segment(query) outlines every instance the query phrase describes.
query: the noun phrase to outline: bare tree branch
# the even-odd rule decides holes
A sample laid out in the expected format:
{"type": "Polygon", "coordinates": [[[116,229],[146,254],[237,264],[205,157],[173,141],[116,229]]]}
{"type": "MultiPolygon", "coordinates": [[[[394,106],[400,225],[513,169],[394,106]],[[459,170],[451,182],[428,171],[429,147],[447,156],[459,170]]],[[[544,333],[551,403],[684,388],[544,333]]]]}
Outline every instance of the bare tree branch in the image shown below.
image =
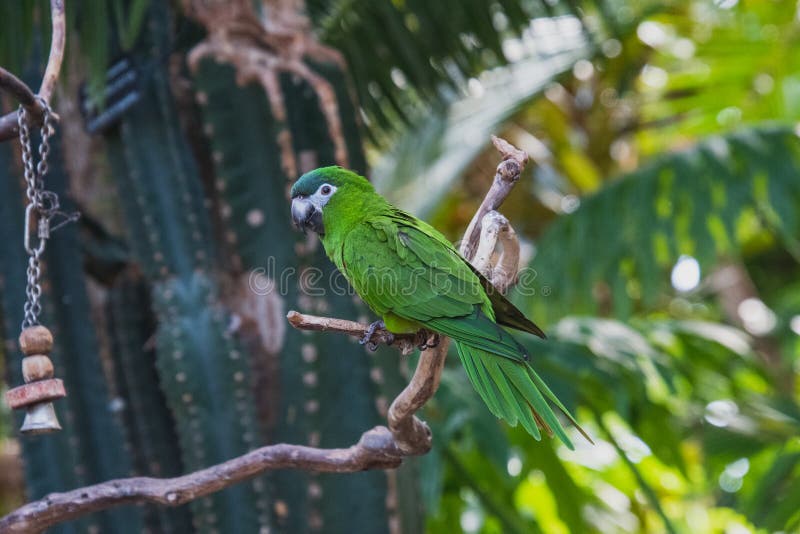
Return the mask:
{"type": "MultiPolygon", "coordinates": [[[[346,334],[353,337],[362,338],[368,331],[370,325],[342,319],[302,314],[293,310],[288,312],[287,319],[291,326],[300,330],[319,331],[331,331],[346,334]]],[[[393,334],[384,328],[376,328],[371,336],[371,341],[378,344],[390,344],[404,355],[410,354],[419,346],[426,343],[430,336],[425,330],[409,334],[393,334]]]]}
{"type": "Polygon", "coordinates": [[[479,243],[476,249],[475,256],[473,263],[479,271],[487,277],[500,292],[505,292],[507,288],[515,283],[519,267],[520,249],[518,240],[514,231],[506,217],[493,210],[486,213],[482,219],[479,243]],[[498,243],[502,244],[502,251],[499,258],[493,267],[491,261],[498,243]]]}
{"type": "Polygon", "coordinates": [[[177,506],[218,491],[272,469],[297,469],[322,472],[356,472],[371,469],[397,468],[405,455],[395,444],[391,434],[385,427],[376,427],[362,435],[358,443],[346,449],[321,449],[297,445],[279,444],[263,447],[223,463],[179,477],[164,479],[141,477],[114,480],[62,493],[51,494],[43,499],[25,505],[0,520],[0,534],[12,533],[29,534],[93,512],[124,504],[147,503],[177,506]]]}
{"type": "MultiPolygon", "coordinates": [[[[51,0],[51,16],[52,26],[51,47],[45,72],[37,96],[33,94],[30,88],[15,76],[4,69],[0,68],[0,88],[9,92],[25,107],[35,124],[40,125],[43,119],[44,108],[36,96],[50,102],[60,72],[64,54],[66,30],[64,0],[51,0]]],[[[0,117],[0,142],[15,138],[18,134],[18,112],[16,111],[0,117]]]]}
{"type": "MultiPolygon", "coordinates": [[[[388,427],[378,426],[364,433],[356,444],[346,449],[323,449],[297,445],[281,444],[266,446],[220,464],[176,478],[164,479],[141,477],[114,480],[62,493],[56,493],[21,507],[0,520],[0,533],[20,533],[37,532],[54,525],[97,511],[124,504],[149,503],[176,506],[221,490],[272,469],[299,469],[307,471],[346,473],[374,469],[390,469],[398,467],[405,457],[426,454],[431,448],[432,436],[428,425],[414,415],[438,390],[450,340],[444,338],[435,346],[422,351],[415,373],[407,386],[392,403],[388,412],[388,427]]],[[[483,227],[466,256],[479,271],[490,273],[497,288],[504,291],[515,280],[519,258],[519,247],[516,236],[507,220],[495,211],[507,196],[518,179],[527,156],[503,140],[493,138],[504,159],[499,165],[494,183],[470,226],[473,230],[478,220],[483,227]],[[494,249],[499,240],[504,249],[495,267],[491,265],[494,249]],[[481,257],[472,258],[477,249],[481,251],[481,257]]],[[[363,336],[370,325],[341,319],[312,316],[292,311],[287,315],[288,322],[297,329],[336,332],[357,337],[363,336]]],[[[426,341],[431,334],[423,330],[414,334],[395,334],[394,342],[402,351],[405,343],[413,347],[426,341]]],[[[372,336],[375,342],[388,343],[392,338],[386,329],[377,329],[372,336]]]]}
{"type": "Polygon", "coordinates": [[[432,445],[432,435],[428,425],[414,415],[435,393],[438,389],[450,342],[449,338],[443,338],[436,347],[421,352],[416,370],[410,382],[391,404],[388,414],[388,424],[397,445],[404,454],[414,455],[420,450],[429,451],[432,445]]]}
{"type": "Polygon", "coordinates": [[[0,66],[0,85],[5,91],[9,93],[27,109],[33,109],[37,105],[36,96],[28,86],[13,74],[0,66]]]}
{"type": "MultiPolygon", "coordinates": [[[[498,240],[502,247],[502,251],[498,260],[491,273],[490,280],[497,289],[504,293],[511,286],[516,284],[520,260],[520,248],[519,241],[514,230],[506,218],[497,212],[491,212],[487,216],[495,213],[503,219],[497,232],[498,240]]],[[[486,216],[484,219],[484,229],[492,226],[486,224],[486,216]]]]}
{"type": "Polygon", "coordinates": [[[492,135],[492,140],[495,147],[501,154],[502,160],[497,168],[493,183],[491,187],[467,228],[460,249],[461,254],[468,259],[474,258],[480,237],[482,220],[488,212],[497,210],[518,180],[529,158],[526,152],[518,149],[503,139],[492,135]]]}

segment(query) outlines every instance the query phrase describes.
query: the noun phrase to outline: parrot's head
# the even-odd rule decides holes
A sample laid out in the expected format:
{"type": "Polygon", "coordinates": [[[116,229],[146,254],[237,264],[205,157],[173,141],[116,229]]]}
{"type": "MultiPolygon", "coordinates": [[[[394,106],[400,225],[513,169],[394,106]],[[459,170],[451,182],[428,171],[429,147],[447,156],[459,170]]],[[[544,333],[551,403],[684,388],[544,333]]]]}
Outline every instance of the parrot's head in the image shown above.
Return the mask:
{"type": "Polygon", "coordinates": [[[336,166],[317,168],[301,176],[294,184],[291,190],[291,214],[294,225],[305,233],[309,229],[322,236],[325,234],[325,221],[332,221],[333,214],[344,214],[348,206],[353,208],[361,204],[360,199],[369,194],[374,194],[374,188],[365,178],[349,170],[336,166]]]}

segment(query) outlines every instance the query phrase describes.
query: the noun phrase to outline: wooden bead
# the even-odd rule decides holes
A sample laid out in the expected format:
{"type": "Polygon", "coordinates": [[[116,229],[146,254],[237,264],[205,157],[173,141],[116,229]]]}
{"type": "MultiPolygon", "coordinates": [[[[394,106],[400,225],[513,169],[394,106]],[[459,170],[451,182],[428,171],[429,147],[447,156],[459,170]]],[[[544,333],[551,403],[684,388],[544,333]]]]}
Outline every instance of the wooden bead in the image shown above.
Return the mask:
{"type": "Polygon", "coordinates": [[[14,388],[5,392],[6,402],[10,408],[16,409],[38,403],[65,397],[66,393],[63,383],[60,379],[49,379],[34,382],[14,388]]]}
{"type": "Polygon", "coordinates": [[[23,330],[19,338],[20,349],[25,355],[29,356],[34,355],[49,354],[52,349],[53,343],[53,338],[51,333],[45,326],[37,325],[38,326],[29,327],[23,330]]]}
{"type": "Polygon", "coordinates": [[[54,374],[54,367],[52,362],[48,356],[39,354],[25,357],[22,361],[22,367],[23,377],[26,383],[40,380],[53,378],[54,374]]]}

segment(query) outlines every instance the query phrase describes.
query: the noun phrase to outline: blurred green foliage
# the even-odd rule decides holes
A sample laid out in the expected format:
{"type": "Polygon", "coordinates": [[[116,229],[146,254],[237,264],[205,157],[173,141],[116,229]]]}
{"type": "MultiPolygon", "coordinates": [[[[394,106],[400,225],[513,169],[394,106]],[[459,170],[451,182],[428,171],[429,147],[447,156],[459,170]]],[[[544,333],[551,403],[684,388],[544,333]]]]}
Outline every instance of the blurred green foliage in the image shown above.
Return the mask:
{"type": "MultiPolygon", "coordinates": [[[[377,163],[377,183],[400,204],[431,217],[455,236],[469,218],[487,185],[495,155],[483,145],[474,146],[463,164],[452,166],[448,151],[418,151],[419,140],[434,136],[456,146],[487,117],[496,118],[491,128],[532,153],[535,167],[502,209],[532,247],[532,275],[515,293],[515,301],[548,325],[551,339],[543,343],[531,339],[546,377],[592,431],[598,444],[570,453],[549,443],[530,443],[520,431],[500,428],[474,404],[458,370],[451,371],[431,413],[446,444],[425,459],[445,480],[430,482],[425,494],[435,510],[428,524],[434,531],[529,532],[705,532],[794,531],[800,528],[800,485],[797,370],[800,341],[798,214],[800,207],[796,81],[800,75],[798,9],[795,2],[694,2],[660,5],[613,34],[595,35],[596,48],[543,88],[492,105],[496,87],[511,86],[521,74],[511,66],[477,78],[477,90],[458,100],[443,115],[419,122],[377,163]],[[745,295],[734,296],[743,288],[725,275],[731,264],[752,283],[745,295]],[[697,278],[683,292],[678,260],[695,268],[697,278]],[[419,199],[415,192],[429,184],[439,196],[419,199]]],[[[624,13],[627,3],[618,2],[609,10],[624,13]]]]}

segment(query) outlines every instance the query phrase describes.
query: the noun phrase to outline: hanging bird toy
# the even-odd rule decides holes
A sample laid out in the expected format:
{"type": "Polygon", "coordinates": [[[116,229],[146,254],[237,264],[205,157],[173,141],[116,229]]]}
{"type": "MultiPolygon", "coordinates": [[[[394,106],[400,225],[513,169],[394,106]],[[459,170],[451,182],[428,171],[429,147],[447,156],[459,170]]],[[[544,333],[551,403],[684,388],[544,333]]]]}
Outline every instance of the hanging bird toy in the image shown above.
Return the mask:
{"type": "Polygon", "coordinates": [[[28,113],[21,105],[18,114],[19,136],[21,145],[28,204],[26,208],[24,244],[28,257],[25,306],[19,344],[24,357],[22,361],[22,373],[25,384],[7,391],[6,396],[7,404],[13,409],[25,408],[26,414],[20,431],[25,434],[42,434],[57,431],[61,429],[53,404],[54,400],[65,397],[66,393],[62,380],[54,378],[54,367],[49,355],[53,346],[53,337],[50,330],[40,324],[39,319],[42,309],[40,299],[42,291],[40,282],[41,272],[41,259],[51,233],[62,225],[77,219],[78,213],[66,214],[60,211],[58,196],[53,192],[44,189],[44,177],[48,170],[49,139],[54,132],[54,116],[46,101],[40,98],[44,113],[40,134],[41,140],[38,151],[39,161],[35,165],[31,144],[28,113]],[[58,216],[65,217],[59,224],[53,225],[53,219],[58,216]]]}

